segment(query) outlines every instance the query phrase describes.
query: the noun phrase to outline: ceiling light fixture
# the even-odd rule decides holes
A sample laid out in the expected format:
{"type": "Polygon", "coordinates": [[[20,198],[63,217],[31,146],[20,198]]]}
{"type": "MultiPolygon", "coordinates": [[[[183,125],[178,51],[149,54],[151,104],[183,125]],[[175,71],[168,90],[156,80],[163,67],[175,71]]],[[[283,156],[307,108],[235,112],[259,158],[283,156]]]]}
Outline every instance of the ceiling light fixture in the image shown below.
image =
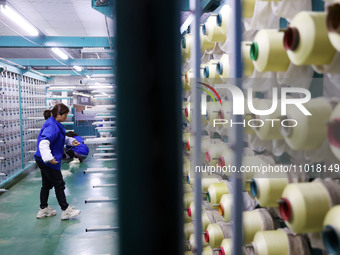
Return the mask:
{"type": "Polygon", "coordinates": [[[68,58],[68,55],[67,55],[58,48],[52,48],[52,51],[56,54],[61,58],[65,60],[69,59],[68,58]]]}
{"type": "Polygon", "coordinates": [[[83,69],[82,67],[78,66],[73,66],[73,68],[77,71],[81,72],[83,69]]]}
{"type": "Polygon", "coordinates": [[[34,27],[25,19],[11,7],[5,2],[7,1],[1,1],[0,4],[1,12],[3,13],[9,18],[13,21],[19,26],[33,36],[37,36],[39,35],[39,31],[34,27]]]}

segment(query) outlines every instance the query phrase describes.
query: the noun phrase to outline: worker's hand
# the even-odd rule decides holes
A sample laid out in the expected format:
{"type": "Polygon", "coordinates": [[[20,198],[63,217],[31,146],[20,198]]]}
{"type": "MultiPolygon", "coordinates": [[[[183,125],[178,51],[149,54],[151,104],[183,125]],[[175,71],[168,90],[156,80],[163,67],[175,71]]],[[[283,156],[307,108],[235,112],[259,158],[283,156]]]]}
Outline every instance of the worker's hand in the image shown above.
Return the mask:
{"type": "Polygon", "coordinates": [[[57,163],[59,162],[54,159],[52,159],[49,163],[53,164],[54,165],[59,164],[57,163]]]}
{"type": "Polygon", "coordinates": [[[75,146],[77,146],[81,144],[76,140],[74,141],[73,141],[72,145],[75,146]]]}

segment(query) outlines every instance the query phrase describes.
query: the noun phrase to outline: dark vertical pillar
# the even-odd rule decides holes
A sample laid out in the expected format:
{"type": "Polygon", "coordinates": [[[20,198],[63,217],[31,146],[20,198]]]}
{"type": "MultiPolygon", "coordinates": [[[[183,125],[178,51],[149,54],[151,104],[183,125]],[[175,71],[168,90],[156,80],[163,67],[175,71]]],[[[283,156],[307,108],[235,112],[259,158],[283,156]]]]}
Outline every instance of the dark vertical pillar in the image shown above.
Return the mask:
{"type": "Polygon", "coordinates": [[[182,169],[181,101],[180,66],[180,23],[178,1],[156,0],[132,0],[128,1],[116,1],[117,71],[116,69],[117,99],[119,193],[120,255],[135,254],[165,254],[178,255],[183,253],[183,212],[182,189],[183,178],[182,169]]]}

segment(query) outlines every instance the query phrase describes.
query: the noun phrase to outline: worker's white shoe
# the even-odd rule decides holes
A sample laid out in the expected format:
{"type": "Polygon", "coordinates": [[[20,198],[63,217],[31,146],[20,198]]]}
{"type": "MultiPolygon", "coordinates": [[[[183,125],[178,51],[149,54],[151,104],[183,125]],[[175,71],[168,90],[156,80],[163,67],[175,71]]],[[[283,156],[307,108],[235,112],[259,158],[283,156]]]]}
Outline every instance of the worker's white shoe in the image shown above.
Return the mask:
{"type": "Polygon", "coordinates": [[[39,219],[46,217],[55,216],[56,214],[56,210],[54,210],[50,207],[49,206],[43,209],[39,208],[39,209],[38,213],[36,217],[39,219]]]}
{"type": "Polygon", "coordinates": [[[72,164],[76,163],[76,164],[80,163],[80,160],[77,158],[75,158],[69,163],[72,164]]]}
{"type": "Polygon", "coordinates": [[[74,206],[70,207],[70,206],[65,210],[63,210],[61,216],[61,220],[66,220],[77,216],[82,212],[79,210],[77,210],[74,206]]]}

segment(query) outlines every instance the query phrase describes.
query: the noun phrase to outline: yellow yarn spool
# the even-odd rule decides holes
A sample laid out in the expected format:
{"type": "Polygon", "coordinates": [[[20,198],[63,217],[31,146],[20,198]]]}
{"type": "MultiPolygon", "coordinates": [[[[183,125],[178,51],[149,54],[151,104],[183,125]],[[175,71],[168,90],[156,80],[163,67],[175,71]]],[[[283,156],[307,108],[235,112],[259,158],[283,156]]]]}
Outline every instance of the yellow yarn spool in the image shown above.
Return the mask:
{"type": "Polygon", "coordinates": [[[276,207],[278,206],[277,202],[278,200],[282,195],[282,193],[284,189],[288,184],[288,180],[284,178],[255,178],[252,180],[251,187],[251,193],[262,207],[276,207]]]}
{"type": "Polygon", "coordinates": [[[194,200],[194,196],[193,192],[188,192],[190,193],[185,193],[184,196],[184,208],[188,208],[190,205],[190,203],[194,200]]]}
{"type": "Polygon", "coordinates": [[[193,78],[194,80],[194,74],[192,69],[190,69],[185,73],[184,78],[185,85],[183,89],[186,91],[190,91],[191,87],[191,82],[193,78]]]}
{"type": "Polygon", "coordinates": [[[190,163],[189,159],[188,159],[185,157],[183,157],[183,165],[184,165],[183,169],[183,173],[185,177],[189,174],[190,170],[190,163]]]}
{"type": "Polygon", "coordinates": [[[330,197],[327,190],[322,183],[316,182],[310,183],[300,183],[288,184],[284,190],[279,204],[279,208],[282,219],[285,220],[286,224],[296,233],[308,233],[321,231],[324,218],[331,205],[330,197]]]}
{"type": "Polygon", "coordinates": [[[281,132],[284,137],[286,142],[292,149],[297,150],[311,150],[320,147],[326,138],[327,134],[327,128],[326,124],[331,114],[331,106],[329,102],[324,98],[313,98],[308,102],[304,104],[306,108],[313,116],[306,116],[298,109],[293,105],[287,105],[287,119],[293,119],[297,121],[298,125],[294,127],[285,127],[281,128],[281,132]]]}
{"type": "Polygon", "coordinates": [[[256,233],[253,241],[252,244],[257,255],[290,255],[289,242],[288,238],[285,232],[281,230],[276,230],[274,231],[260,231],[256,233]]]}
{"type": "Polygon", "coordinates": [[[184,193],[186,193],[193,192],[193,191],[190,185],[186,183],[184,185],[184,193]]]}
{"type": "Polygon", "coordinates": [[[192,38],[191,34],[186,34],[182,40],[182,51],[184,56],[186,57],[190,57],[191,52],[192,38]]]}
{"type": "Polygon", "coordinates": [[[202,216],[202,229],[205,231],[207,228],[209,224],[211,224],[210,220],[205,211],[204,213],[203,211],[202,216]]]}
{"type": "Polygon", "coordinates": [[[209,224],[209,226],[208,226],[204,236],[206,241],[207,242],[208,242],[211,247],[214,248],[218,248],[221,244],[224,238],[224,236],[222,230],[218,224],[212,223],[214,224],[209,224]]]}
{"type": "Polygon", "coordinates": [[[228,188],[224,182],[220,182],[222,183],[217,183],[209,185],[207,197],[207,201],[214,207],[217,207],[217,204],[219,204],[221,198],[223,194],[227,194],[230,193],[228,188]],[[216,206],[214,206],[215,204],[216,206]]]}
{"type": "Polygon", "coordinates": [[[207,114],[206,119],[207,119],[210,126],[213,126],[214,119],[224,119],[225,117],[224,109],[222,105],[217,101],[216,103],[214,102],[207,102],[207,114]]]}
{"type": "Polygon", "coordinates": [[[206,153],[206,157],[205,159],[208,164],[209,162],[209,165],[214,166],[218,165],[219,161],[219,157],[220,157],[223,151],[225,151],[225,148],[228,148],[228,144],[224,143],[220,143],[218,144],[211,144],[208,148],[208,149],[206,153]]]}
{"type": "Polygon", "coordinates": [[[185,123],[190,123],[191,121],[191,115],[190,102],[184,102],[183,105],[183,119],[185,123]]]}
{"type": "Polygon", "coordinates": [[[208,189],[211,184],[218,183],[220,182],[220,179],[216,178],[202,178],[202,190],[203,192],[207,192],[208,189]]]}
{"type": "Polygon", "coordinates": [[[338,104],[334,109],[330,117],[330,121],[328,127],[327,133],[328,135],[328,139],[330,146],[330,148],[336,158],[340,161],[340,113],[340,104],[338,104]]]}
{"type": "Polygon", "coordinates": [[[219,74],[217,72],[217,68],[218,60],[214,59],[212,60],[210,60],[204,70],[204,78],[211,79],[215,79],[215,82],[220,80],[219,74]]]}
{"type": "Polygon", "coordinates": [[[284,35],[284,33],[273,29],[265,29],[257,32],[257,33],[251,46],[250,57],[257,71],[261,72],[265,72],[269,71],[274,72],[285,71],[289,68],[290,61],[282,43],[284,35]]]}
{"type": "Polygon", "coordinates": [[[258,209],[253,211],[247,211],[243,212],[243,231],[244,243],[247,244],[253,241],[253,239],[255,235],[258,231],[264,230],[263,220],[258,209]]]}
{"type": "MultiPolygon", "coordinates": [[[[243,41],[241,45],[242,58],[243,64],[243,72],[244,76],[250,76],[253,74],[254,70],[254,65],[250,57],[250,53],[251,45],[252,42],[248,41],[243,41]]],[[[251,0],[254,1],[256,0],[251,0]]]]}
{"type": "Polygon", "coordinates": [[[338,19],[340,15],[340,1],[335,1],[337,2],[328,7],[327,20],[328,35],[331,43],[336,50],[340,52],[340,25],[338,19]]]}
{"type": "Polygon", "coordinates": [[[327,214],[324,220],[323,225],[323,229],[322,236],[324,245],[329,254],[340,254],[340,217],[339,219],[340,211],[340,205],[337,205],[330,209],[327,214]]]}
{"type": "Polygon", "coordinates": [[[184,236],[185,240],[189,240],[190,236],[190,235],[194,233],[194,224],[192,223],[185,223],[184,226],[184,236]]]}
{"type": "Polygon", "coordinates": [[[231,219],[232,206],[233,200],[233,195],[231,194],[224,194],[221,198],[218,209],[219,214],[223,217],[226,222],[229,222],[231,219]]]}
{"type": "Polygon", "coordinates": [[[252,18],[254,13],[254,9],[256,0],[242,0],[242,14],[243,18],[252,18]]]}
{"type": "MultiPolygon", "coordinates": [[[[191,251],[195,251],[196,249],[195,238],[195,234],[191,234],[189,240],[189,246],[191,251]]],[[[207,247],[209,245],[205,240],[204,236],[202,234],[202,245],[203,247],[207,247]]]]}
{"type": "MultiPolygon", "coordinates": [[[[280,130],[281,126],[280,121],[266,121],[266,119],[279,119],[281,116],[281,106],[280,108],[281,101],[278,101],[278,104],[275,111],[272,114],[268,115],[264,115],[256,116],[256,119],[259,119],[263,121],[264,125],[260,127],[254,129],[256,133],[257,136],[262,140],[280,140],[284,139],[280,132],[280,130]]],[[[266,99],[262,100],[254,101],[254,107],[258,110],[266,110],[271,108],[272,106],[272,100],[267,100],[266,99]]]]}
{"type": "Polygon", "coordinates": [[[229,55],[227,54],[223,54],[216,67],[217,69],[217,73],[221,79],[224,78],[229,78],[230,70],[230,62],[229,55]]]}
{"type": "Polygon", "coordinates": [[[185,251],[184,255],[195,255],[190,251],[185,251]]]}
{"type": "Polygon", "coordinates": [[[203,24],[202,30],[203,34],[207,36],[209,41],[214,43],[217,42],[222,42],[226,41],[227,32],[230,20],[231,9],[229,5],[224,5],[220,11],[220,13],[216,15],[214,14],[209,17],[204,25],[203,24]]]}
{"type": "Polygon", "coordinates": [[[329,39],[326,24],[326,18],[327,14],[324,12],[308,12],[304,11],[297,14],[293,19],[285,33],[283,42],[286,50],[291,61],[296,65],[325,65],[330,64],[335,54],[335,50],[329,39]]]}
{"type": "Polygon", "coordinates": [[[205,247],[202,251],[202,255],[213,255],[213,252],[212,248],[208,247],[205,247]]]}
{"type": "Polygon", "coordinates": [[[185,223],[189,223],[192,222],[192,218],[188,216],[188,215],[187,211],[184,211],[184,221],[185,223]]]}
{"type": "Polygon", "coordinates": [[[202,29],[203,31],[203,25],[201,25],[200,28],[200,36],[201,48],[201,52],[203,53],[208,50],[209,51],[213,49],[215,45],[215,43],[214,42],[210,42],[207,36],[208,35],[204,35],[202,29]]]}

